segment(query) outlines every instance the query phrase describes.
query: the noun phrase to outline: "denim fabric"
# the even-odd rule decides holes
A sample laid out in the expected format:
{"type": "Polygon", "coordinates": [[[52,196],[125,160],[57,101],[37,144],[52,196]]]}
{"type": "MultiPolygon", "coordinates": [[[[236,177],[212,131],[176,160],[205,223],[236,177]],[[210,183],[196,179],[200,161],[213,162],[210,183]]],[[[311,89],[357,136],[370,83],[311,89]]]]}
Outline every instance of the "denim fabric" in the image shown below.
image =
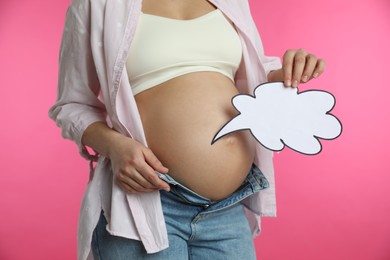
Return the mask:
{"type": "Polygon", "coordinates": [[[106,230],[107,221],[102,214],[93,234],[92,245],[95,260],[149,259],[154,260],[183,260],[187,259],[202,260],[210,259],[215,260],[232,260],[243,259],[247,260],[256,259],[254,246],[251,233],[244,210],[244,206],[239,202],[245,198],[269,186],[268,182],[259,169],[253,165],[242,185],[229,197],[220,201],[213,201],[198,194],[176,181],[168,175],[161,174],[159,177],[170,183],[171,189],[170,193],[161,189],[161,199],[169,240],[169,248],[153,254],[147,254],[141,242],[111,235],[106,230]]]}

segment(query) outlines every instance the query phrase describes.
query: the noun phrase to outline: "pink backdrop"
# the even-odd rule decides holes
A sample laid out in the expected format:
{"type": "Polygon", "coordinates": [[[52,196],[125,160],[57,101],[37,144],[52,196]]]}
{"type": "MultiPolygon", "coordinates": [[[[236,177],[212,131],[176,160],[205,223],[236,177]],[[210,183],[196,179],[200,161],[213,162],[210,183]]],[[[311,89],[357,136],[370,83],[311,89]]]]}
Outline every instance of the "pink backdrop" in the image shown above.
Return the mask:
{"type": "MultiPolygon", "coordinates": [[[[287,150],[275,155],[278,207],[278,219],[263,219],[263,235],[256,239],[258,258],[269,260],[291,259],[342,260],[346,259],[363,260],[390,260],[390,171],[389,167],[390,87],[388,76],[390,52],[390,2],[386,0],[335,0],[325,1],[297,0],[293,1],[275,0],[270,2],[252,0],[253,14],[261,32],[267,53],[281,56],[286,49],[302,47],[325,58],[328,66],[322,78],[301,87],[302,90],[312,88],[328,90],[336,96],[337,104],[333,112],[343,122],[343,135],[334,141],[323,141],[323,152],[316,156],[306,156],[287,150]]],[[[3,115],[0,139],[1,148],[0,201],[0,259],[46,259],[67,260],[76,258],[76,225],[81,198],[88,178],[87,163],[78,156],[75,145],[60,138],[60,130],[47,118],[47,110],[55,100],[58,51],[64,20],[65,11],[70,0],[46,0],[26,1],[0,0],[0,64],[1,108],[3,115]]]]}

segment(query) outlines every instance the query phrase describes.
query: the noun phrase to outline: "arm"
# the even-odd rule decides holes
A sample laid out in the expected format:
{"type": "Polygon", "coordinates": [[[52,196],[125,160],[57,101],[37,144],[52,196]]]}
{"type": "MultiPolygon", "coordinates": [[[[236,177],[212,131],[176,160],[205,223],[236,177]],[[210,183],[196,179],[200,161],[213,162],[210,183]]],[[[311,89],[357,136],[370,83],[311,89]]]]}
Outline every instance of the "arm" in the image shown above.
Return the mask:
{"type": "Polygon", "coordinates": [[[100,86],[94,63],[90,46],[90,39],[89,30],[90,26],[89,13],[89,1],[79,0],[74,0],[69,7],[66,14],[66,20],[60,48],[59,67],[57,99],[54,105],[49,109],[49,116],[62,130],[62,136],[73,141],[78,145],[80,153],[85,159],[92,159],[92,156],[81,142],[82,134],[89,125],[95,122],[105,122],[106,112],[104,104],[101,103],[97,97],[100,90],[100,86]]]}
{"type": "Polygon", "coordinates": [[[104,105],[97,97],[100,90],[100,85],[93,58],[90,42],[90,0],[73,0],[67,11],[65,26],[60,49],[59,72],[57,99],[55,103],[49,110],[49,115],[62,130],[63,137],[72,140],[78,145],[81,155],[85,158],[92,160],[93,156],[87,151],[86,146],[91,147],[100,154],[106,156],[110,159],[115,177],[121,186],[129,192],[139,192],[150,191],[162,188],[169,189],[169,185],[158,178],[154,170],[166,173],[168,169],[164,168],[150,150],[138,142],[119,133],[108,127],[106,123],[106,110],[104,105]]]}
{"type": "Polygon", "coordinates": [[[82,143],[92,148],[99,153],[111,160],[112,169],[118,183],[123,189],[130,193],[143,192],[149,192],[161,189],[169,190],[169,185],[158,177],[155,172],[167,173],[168,171],[157,158],[150,149],[133,139],[125,136],[110,128],[104,122],[97,122],[90,125],[84,132],[82,139],[82,143]]]}

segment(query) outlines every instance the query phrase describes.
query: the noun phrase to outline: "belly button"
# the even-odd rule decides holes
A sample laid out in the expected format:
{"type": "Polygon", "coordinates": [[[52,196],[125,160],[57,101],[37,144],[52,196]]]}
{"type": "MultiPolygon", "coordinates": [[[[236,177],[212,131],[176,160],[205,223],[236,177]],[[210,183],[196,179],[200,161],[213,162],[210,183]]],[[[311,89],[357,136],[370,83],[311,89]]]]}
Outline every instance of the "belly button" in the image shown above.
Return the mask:
{"type": "Polygon", "coordinates": [[[225,140],[226,144],[230,146],[232,146],[236,144],[237,142],[236,138],[232,136],[225,136],[226,139],[225,140]]]}

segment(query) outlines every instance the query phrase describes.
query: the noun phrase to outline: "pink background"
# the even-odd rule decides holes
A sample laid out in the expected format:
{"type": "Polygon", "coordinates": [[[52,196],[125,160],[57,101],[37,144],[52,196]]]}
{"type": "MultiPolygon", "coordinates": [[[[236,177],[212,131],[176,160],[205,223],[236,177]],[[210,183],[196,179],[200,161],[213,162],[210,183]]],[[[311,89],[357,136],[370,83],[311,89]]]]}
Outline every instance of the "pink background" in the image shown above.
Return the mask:
{"type": "MultiPolygon", "coordinates": [[[[389,167],[390,85],[389,81],[390,5],[389,0],[338,0],[320,1],[304,0],[286,1],[282,0],[264,1],[252,0],[253,14],[262,35],[267,54],[282,56],[286,49],[302,47],[327,60],[327,70],[323,76],[309,84],[301,86],[301,90],[313,88],[328,90],[336,96],[337,102],[333,112],[343,123],[343,135],[334,141],[323,141],[323,152],[316,156],[305,156],[286,149],[275,156],[278,208],[278,219],[263,219],[263,235],[256,239],[258,258],[269,260],[289,259],[293,260],[322,259],[390,260],[390,171],[389,167]]],[[[88,177],[87,162],[79,157],[74,144],[60,139],[60,131],[47,116],[47,109],[55,102],[58,52],[66,8],[70,0],[46,0],[26,1],[0,0],[0,74],[2,122],[0,140],[1,173],[0,178],[0,259],[10,260],[17,259],[76,259],[76,229],[79,206],[88,177]]]]}

